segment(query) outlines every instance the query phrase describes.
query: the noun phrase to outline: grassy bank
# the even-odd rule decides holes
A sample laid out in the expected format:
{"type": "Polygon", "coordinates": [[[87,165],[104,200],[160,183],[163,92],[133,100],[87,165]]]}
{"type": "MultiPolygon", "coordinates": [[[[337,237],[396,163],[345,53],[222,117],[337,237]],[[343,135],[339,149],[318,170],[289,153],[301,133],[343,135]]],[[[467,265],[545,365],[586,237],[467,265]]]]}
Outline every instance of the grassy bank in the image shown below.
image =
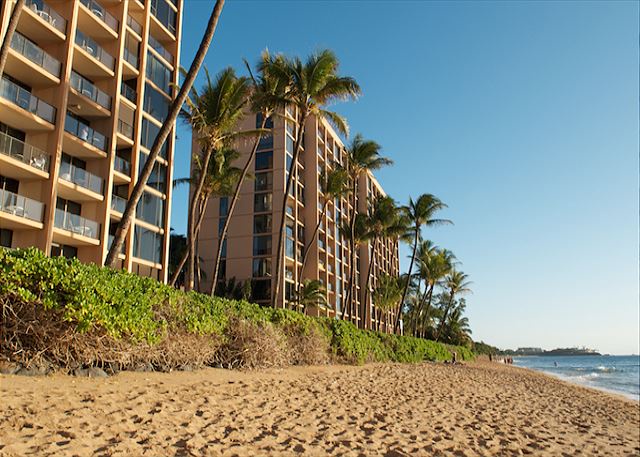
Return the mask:
{"type": "Polygon", "coordinates": [[[250,303],[179,291],[150,279],[127,273],[83,264],[76,260],[48,257],[36,249],[21,250],[0,250],[0,303],[2,307],[1,358],[26,366],[70,370],[92,366],[101,367],[111,371],[139,369],[157,370],[186,369],[208,366],[243,367],[248,368],[338,362],[357,363],[372,361],[416,362],[449,360],[453,350],[464,360],[474,357],[467,348],[455,347],[420,339],[360,330],[348,322],[333,319],[309,317],[293,311],[263,307],[250,303]]]}

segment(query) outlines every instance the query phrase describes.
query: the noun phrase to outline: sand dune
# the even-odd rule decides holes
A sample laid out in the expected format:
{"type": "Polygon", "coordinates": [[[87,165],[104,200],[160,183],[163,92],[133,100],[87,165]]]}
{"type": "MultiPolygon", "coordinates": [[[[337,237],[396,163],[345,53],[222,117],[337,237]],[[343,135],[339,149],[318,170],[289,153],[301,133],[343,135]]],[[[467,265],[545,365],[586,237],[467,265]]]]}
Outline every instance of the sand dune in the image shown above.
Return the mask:
{"type": "Polygon", "coordinates": [[[424,365],[370,365],[362,367],[313,367],[243,373],[212,369],[184,373],[123,373],[107,379],[77,378],[59,375],[37,378],[0,376],[0,456],[77,456],[115,456],[322,455],[385,456],[432,455],[471,456],[549,455],[562,456],[615,455],[625,456],[640,455],[640,408],[637,403],[604,393],[575,386],[523,369],[487,363],[475,363],[462,366],[424,365]]]}

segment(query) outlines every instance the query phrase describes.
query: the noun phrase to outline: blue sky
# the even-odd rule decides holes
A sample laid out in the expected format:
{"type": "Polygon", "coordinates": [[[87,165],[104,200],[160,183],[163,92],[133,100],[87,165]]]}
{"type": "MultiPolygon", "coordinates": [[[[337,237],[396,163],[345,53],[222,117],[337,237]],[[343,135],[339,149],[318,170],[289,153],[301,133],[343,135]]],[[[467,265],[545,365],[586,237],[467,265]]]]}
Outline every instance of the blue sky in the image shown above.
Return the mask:
{"type": "MultiPolygon", "coordinates": [[[[242,70],[242,56],[254,62],[262,49],[302,56],[324,47],[334,50],[341,61],[341,73],[355,77],[364,91],[360,101],[333,107],[348,118],[351,129],[379,142],[395,165],[376,174],[388,193],[401,203],[421,193],[434,193],[450,206],[443,216],[454,220],[455,226],[432,229],[424,235],[455,252],[475,284],[467,306],[475,338],[502,347],[587,345],[609,353],[639,353],[638,222],[639,7],[637,2],[430,2],[228,1],[205,63],[212,73],[230,65],[242,70]]],[[[211,2],[187,0],[182,49],[182,66],[190,65],[210,11],[211,2]]],[[[176,153],[176,178],[189,175],[190,131],[181,125],[176,153]]],[[[174,193],[172,225],[178,232],[185,232],[186,189],[174,193]]],[[[406,269],[408,248],[401,249],[406,269]]]]}

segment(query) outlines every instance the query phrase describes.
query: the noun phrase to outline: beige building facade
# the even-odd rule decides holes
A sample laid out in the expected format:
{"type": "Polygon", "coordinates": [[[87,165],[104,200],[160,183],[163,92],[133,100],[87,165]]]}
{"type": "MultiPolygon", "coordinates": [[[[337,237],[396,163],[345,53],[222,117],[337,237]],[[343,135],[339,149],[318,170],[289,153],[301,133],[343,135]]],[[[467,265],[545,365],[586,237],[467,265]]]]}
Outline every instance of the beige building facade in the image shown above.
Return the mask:
{"type": "MultiPolygon", "coordinates": [[[[307,121],[304,131],[304,148],[296,165],[297,173],[288,199],[285,235],[285,273],[276,302],[278,306],[290,306],[298,285],[306,279],[319,279],[326,287],[328,305],[308,310],[313,315],[332,317],[340,316],[345,305],[351,262],[351,254],[348,241],[340,235],[341,220],[347,219],[353,208],[353,199],[349,197],[329,201],[314,243],[310,245],[308,259],[303,269],[302,263],[303,253],[321,217],[324,198],[321,188],[320,178],[325,170],[329,170],[336,164],[345,164],[346,154],[345,147],[337,134],[326,121],[311,116],[307,121]]],[[[239,200],[230,223],[221,269],[225,279],[235,278],[239,282],[251,281],[252,301],[268,304],[272,298],[278,236],[277,232],[285,190],[288,169],[293,158],[293,149],[297,133],[294,123],[286,118],[294,118],[295,113],[287,109],[286,116],[275,116],[271,122],[273,135],[262,138],[251,172],[254,176],[243,183],[239,200]]],[[[371,294],[364,294],[369,262],[374,261],[371,289],[376,287],[376,277],[382,273],[399,275],[398,240],[386,240],[379,243],[373,253],[370,243],[363,243],[356,251],[355,297],[358,309],[353,316],[345,315],[365,328],[377,328],[375,307],[371,302],[371,294]]],[[[211,198],[207,207],[199,239],[198,252],[204,271],[201,290],[209,290],[218,238],[227,213],[229,198],[211,198]]],[[[375,197],[385,193],[372,174],[360,177],[356,202],[359,212],[366,213],[375,197]]],[[[241,155],[236,166],[243,167],[254,145],[254,140],[246,139],[236,146],[241,155]]],[[[261,118],[251,113],[242,120],[241,129],[250,130],[260,126],[261,118]]],[[[380,329],[390,331],[393,311],[382,314],[380,329]]],[[[200,146],[194,141],[194,150],[200,146]]]]}
{"type": "MultiPolygon", "coordinates": [[[[182,0],[27,0],[11,45],[0,87],[0,245],[12,248],[35,246],[50,254],[77,258],[83,262],[102,264],[128,198],[174,96],[178,79],[182,0]]],[[[139,204],[119,262],[123,269],[163,281],[167,279],[172,177],[175,131],[167,141],[139,204]]],[[[4,0],[0,14],[0,35],[4,39],[14,2],[4,0]]]]}

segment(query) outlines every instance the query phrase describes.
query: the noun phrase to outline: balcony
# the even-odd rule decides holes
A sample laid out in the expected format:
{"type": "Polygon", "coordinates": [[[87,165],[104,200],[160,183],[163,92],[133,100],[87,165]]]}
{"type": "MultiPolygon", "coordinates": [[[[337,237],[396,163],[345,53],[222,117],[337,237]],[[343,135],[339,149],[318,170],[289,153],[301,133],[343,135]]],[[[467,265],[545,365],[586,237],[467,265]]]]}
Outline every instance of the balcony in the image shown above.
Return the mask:
{"type": "Polygon", "coordinates": [[[38,40],[53,41],[57,41],[61,42],[65,40],[67,21],[55,10],[43,0],[26,0],[24,12],[20,18],[20,28],[31,37],[38,40]]]}
{"type": "Polygon", "coordinates": [[[170,42],[176,40],[176,30],[177,14],[175,7],[171,6],[166,0],[150,0],[150,8],[153,19],[150,21],[151,31],[155,36],[159,37],[163,41],[170,42]]]}
{"type": "Polygon", "coordinates": [[[7,61],[6,70],[13,76],[26,84],[35,87],[45,87],[60,84],[61,63],[33,42],[20,33],[16,32],[11,41],[10,49],[12,50],[7,61]]]}
{"type": "Polygon", "coordinates": [[[123,65],[123,75],[126,77],[136,77],[139,73],[139,62],[138,51],[125,47],[123,51],[123,57],[127,65],[123,65]]]}
{"type": "Polygon", "coordinates": [[[56,108],[50,105],[8,79],[3,78],[0,82],[0,120],[12,126],[20,126],[21,130],[36,131],[50,131],[54,129],[53,125],[56,115],[56,108]]]}
{"type": "Polygon", "coordinates": [[[81,73],[90,77],[97,77],[108,78],[114,76],[115,61],[113,56],[109,54],[92,38],[77,30],[75,40],[74,65],[81,73]]]}
{"type": "Polygon", "coordinates": [[[54,240],[60,242],[71,245],[99,245],[100,226],[97,222],[90,220],[78,215],[70,213],[62,209],[56,208],[54,220],[54,240]]]}
{"type": "Polygon", "coordinates": [[[0,218],[3,228],[16,229],[43,229],[44,204],[35,200],[14,193],[0,188],[0,218]]]}
{"type": "Polygon", "coordinates": [[[129,124],[121,119],[118,119],[117,128],[117,146],[122,147],[133,146],[133,127],[129,124]]]}
{"type": "Polygon", "coordinates": [[[134,33],[138,35],[138,37],[142,37],[142,27],[140,23],[139,23],[129,15],[127,15],[127,25],[134,33]]]}
{"type": "Polygon", "coordinates": [[[88,80],[73,70],[70,79],[70,86],[72,89],[69,94],[69,105],[75,105],[79,107],[77,111],[81,116],[104,117],[109,117],[112,104],[112,98],[105,92],[98,88],[88,80]]]}
{"type": "Polygon", "coordinates": [[[121,197],[117,195],[113,194],[112,196],[111,205],[111,209],[117,213],[122,214],[123,214],[127,205],[127,199],[121,197]]]}
{"type": "Polygon", "coordinates": [[[174,65],[174,58],[172,54],[157,40],[151,35],[149,35],[149,46],[162,58],[173,67],[174,65]]]}
{"type": "Polygon", "coordinates": [[[66,199],[78,201],[103,201],[103,179],[83,169],[77,167],[67,162],[63,159],[60,166],[59,179],[60,178],[58,195],[66,199]]]}
{"type": "Polygon", "coordinates": [[[114,161],[114,171],[117,173],[114,173],[114,183],[119,184],[123,183],[127,183],[131,181],[130,175],[131,171],[131,165],[129,161],[117,155],[116,154],[114,161]]]}
{"type": "Polygon", "coordinates": [[[19,179],[48,178],[49,174],[49,170],[50,156],[45,152],[8,135],[0,132],[0,163],[3,174],[10,177],[19,179]]]}
{"type": "Polygon", "coordinates": [[[137,92],[132,88],[126,84],[123,83],[121,86],[121,95],[122,95],[129,101],[135,105],[137,104],[137,92]]]}
{"type": "Polygon", "coordinates": [[[95,0],[80,0],[81,7],[79,8],[78,23],[81,28],[85,30],[91,30],[96,37],[102,39],[113,39],[117,37],[119,21],[95,0]]]}
{"type": "Polygon", "coordinates": [[[67,114],[64,127],[66,134],[63,140],[63,146],[66,151],[79,157],[100,158],[106,157],[106,153],[108,145],[106,137],[86,124],[67,114]]]}

